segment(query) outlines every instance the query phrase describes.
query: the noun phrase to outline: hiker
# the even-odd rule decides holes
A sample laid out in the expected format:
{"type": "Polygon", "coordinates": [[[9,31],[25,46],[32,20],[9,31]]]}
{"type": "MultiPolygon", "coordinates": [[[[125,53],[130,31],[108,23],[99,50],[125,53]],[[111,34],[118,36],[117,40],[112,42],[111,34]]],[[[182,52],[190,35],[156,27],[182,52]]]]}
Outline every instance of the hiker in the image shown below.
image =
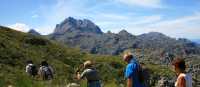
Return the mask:
{"type": "Polygon", "coordinates": [[[192,78],[191,74],[187,73],[186,73],[185,69],[186,69],[185,61],[183,59],[177,58],[172,62],[172,64],[174,67],[175,73],[176,71],[177,79],[175,83],[175,87],[192,87],[192,78]]]}
{"type": "Polygon", "coordinates": [[[134,57],[132,54],[128,53],[129,54],[125,54],[123,57],[123,60],[129,64],[126,66],[125,73],[125,77],[127,80],[127,87],[145,87],[144,82],[143,84],[144,78],[144,76],[142,76],[143,74],[141,71],[142,69],[139,63],[134,57]]]}
{"type": "Polygon", "coordinates": [[[86,78],[87,80],[87,87],[101,87],[100,84],[101,86],[100,82],[100,78],[97,71],[94,67],[92,61],[86,61],[85,63],[84,61],[83,67],[84,65],[84,70],[80,75],[80,72],[77,72],[77,79],[80,80],[86,78]]]}
{"type": "Polygon", "coordinates": [[[35,65],[33,64],[32,60],[29,60],[28,62],[27,60],[26,71],[31,77],[35,77],[37,74],[37,69],[35,65]]]}
{"type": "Polygon", "coordinates": [[[39,69],[38,73],[42,79],[43,80],[52,80],[53,78],[53,76],[54,72],[52,67],[48,65],[50,64],[47,63],[47,61],[42,61],[39,69]]]}

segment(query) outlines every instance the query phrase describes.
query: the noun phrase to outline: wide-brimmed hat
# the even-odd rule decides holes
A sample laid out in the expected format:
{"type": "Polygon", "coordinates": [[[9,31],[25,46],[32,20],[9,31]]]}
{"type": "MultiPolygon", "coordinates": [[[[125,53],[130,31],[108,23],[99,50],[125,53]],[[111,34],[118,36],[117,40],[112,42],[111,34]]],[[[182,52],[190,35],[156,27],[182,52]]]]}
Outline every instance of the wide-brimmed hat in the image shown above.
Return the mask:
{"type": "Polygon", "coordinates": [[[133,54],[131,53],[125,53],[123,57],[123,60],[125,60],[133,58],[133,54]]]}
{"type": "Polygon", "coordinates": [[[93,65],[92,61],[88,60],[84,62],[84,67],[89,67],[93,65]]]}

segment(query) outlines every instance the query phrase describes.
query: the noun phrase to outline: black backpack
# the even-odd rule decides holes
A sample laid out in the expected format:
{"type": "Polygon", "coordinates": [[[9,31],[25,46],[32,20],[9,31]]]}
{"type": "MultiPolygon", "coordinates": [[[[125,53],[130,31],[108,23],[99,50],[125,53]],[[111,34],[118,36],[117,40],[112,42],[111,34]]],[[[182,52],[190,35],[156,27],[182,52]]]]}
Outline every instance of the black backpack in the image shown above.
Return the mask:
{"type": "Polygon", "coordinates": [[[35,65],[28,65],[28,73],[32,76],[36,76],[37,74],[37,69],[35,65]]]}
{"type": "Polygon", "coordinates": [[[142,65],[138,64],[138,71],[137,69],[138,74],[138,78],[140,82],[141,83],[145,83],[147,79],[145,78],[145,74],[144,69],[140,66],[142,65]]]}
{"type": "Polygon", "coordinates": [[[43,80],[48,80],[53,79],[53,74],[50,68],[46,66],[43,66],[42,69],[43,80]]]}

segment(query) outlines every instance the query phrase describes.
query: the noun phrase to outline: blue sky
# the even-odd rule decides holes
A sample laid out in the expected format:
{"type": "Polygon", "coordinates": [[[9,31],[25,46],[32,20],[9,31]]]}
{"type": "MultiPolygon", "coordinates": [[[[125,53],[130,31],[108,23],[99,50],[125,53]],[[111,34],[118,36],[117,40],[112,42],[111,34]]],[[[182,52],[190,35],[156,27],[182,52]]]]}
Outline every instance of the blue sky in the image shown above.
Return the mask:
{"type": "Polygon", "coordinates": [[[109,30],[116,33],[123,29],[124,29],[133,34],[137,35],[149,32],[160,32],[172,37],[179,38],[200,39],[200,0],[1,0],[0,7],[0,25],[6,26],[22,31],[27,32],[31,27],[43,34],[48,34],[53,32],[55,25],[61,22],[66,18],[70,16],[79,19],[88,19],[92,21],[96,24],[105,32],[109,30]]]}

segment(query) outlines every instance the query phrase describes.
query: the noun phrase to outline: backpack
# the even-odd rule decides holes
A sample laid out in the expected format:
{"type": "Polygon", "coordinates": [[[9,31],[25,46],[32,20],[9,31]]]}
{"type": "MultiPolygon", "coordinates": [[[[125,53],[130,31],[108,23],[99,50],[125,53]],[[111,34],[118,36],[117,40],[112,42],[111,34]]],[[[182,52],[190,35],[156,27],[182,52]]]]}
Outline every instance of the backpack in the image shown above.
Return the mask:
{"type": "Polygon", "coordinates": [[[147,79],[147,78],[144,77],[147,75],[144,75],[148,73],[145,73],[143,68],[142,68],[140,64],[138,64],[138,71],[137,69],[138,74],[138,78],[140,83],[145,83],[147,79]]]}
{"type": "Polygon", "coordinates": [[[53,78],[53,74],[50,68],[46,66],[42,66],[42,74],[43,80],[49,80],[53,78]]]}
{"type": "Polygon", "coordinates": [[[38,75],[37,74],[37,70],[36,66],[32,64],[33,65],[28,65],[28,73],[32,76],[38,75]]]}

